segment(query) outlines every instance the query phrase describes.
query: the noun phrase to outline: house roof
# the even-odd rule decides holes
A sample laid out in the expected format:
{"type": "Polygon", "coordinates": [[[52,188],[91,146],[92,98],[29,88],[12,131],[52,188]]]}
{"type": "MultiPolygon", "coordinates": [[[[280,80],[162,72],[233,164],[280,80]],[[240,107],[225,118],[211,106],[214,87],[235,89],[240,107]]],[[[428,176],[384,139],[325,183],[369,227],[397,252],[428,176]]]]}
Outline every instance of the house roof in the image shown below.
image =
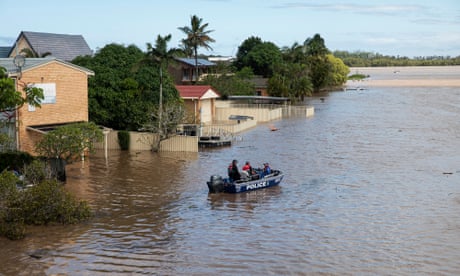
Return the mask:
{"type": "Polygon", "coordinates": [[[4,58],[8,57],[8,55],[11,49],[11,47],[7,46],[0,46],[0,58],[4,58]]]}
{"type": "MultiPolygon", "coordinates": [[[[200,67],[204,67],[215,66],[216,64],[212,62],[205,59],[198,58],[197,60],[199,68],[200,67]]],[[[190,66],[195,66],[195,59],[193,58],[177,58],[175,59],[190,66]]]]}
{"type": "Polygon", "coordinates": [[[200,99],[200,100],[204,99],[219,98],[220,94],[214,90],[211,86],[207,85],[176,85],[176,87],[182,99],[200,99]]]}
{"type": "MultiPolygon", "coordinates": [[[[19,41],[22,36],[24,37],[34,52],[39,56],[48,52],[54,57],[67,61],[71,61],[78,56],[92,55],[93,53],[86,42],[82,35],[56,34],[50,33],[34,32],[22,31],[16,41],[19,41]]],[[[9,55],[11,54],[12,48],[9,53],[9,55]]]]}
{"type": "MultiPolygon", "coordinates": [[[[61,64],[83,72],[89,75],[94,75],[93,71],[83,67],[58,59],[54,57],[49,57],[47,58],[26,58],[25,63],[21,70],[23,72],[54,62],[60,63],[61,64]]],[[[14,58],[0,58],[0,66],[6,68],[8,76],[17,76],[19,70],[14,63],[14,58]]]]}

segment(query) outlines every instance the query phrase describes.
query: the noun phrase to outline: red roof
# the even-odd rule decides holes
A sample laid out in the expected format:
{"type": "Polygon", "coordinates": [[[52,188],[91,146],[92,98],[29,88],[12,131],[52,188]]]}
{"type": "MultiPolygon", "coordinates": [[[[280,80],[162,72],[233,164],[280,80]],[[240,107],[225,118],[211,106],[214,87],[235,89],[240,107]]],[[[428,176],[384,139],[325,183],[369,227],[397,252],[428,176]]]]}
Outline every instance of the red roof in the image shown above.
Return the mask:
{"type": "Polygon", "coordinates": [[[176,85],[176,89],[177,89],[181,97],[181,98],[188,99],[200,99],[204,96],[206,95],[205,99],[206,98],[216,98],[220,97],[220,94],[213,89],[210,85],[176,85]]]}

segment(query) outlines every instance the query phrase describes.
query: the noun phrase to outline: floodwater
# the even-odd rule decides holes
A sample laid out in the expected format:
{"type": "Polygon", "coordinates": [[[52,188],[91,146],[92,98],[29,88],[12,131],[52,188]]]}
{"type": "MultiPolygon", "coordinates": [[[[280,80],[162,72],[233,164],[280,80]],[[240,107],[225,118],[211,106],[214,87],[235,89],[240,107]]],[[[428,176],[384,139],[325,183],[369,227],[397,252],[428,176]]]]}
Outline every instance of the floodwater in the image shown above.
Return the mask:
{"type": "Polygon", "coordinates": [[[19,241],[0,240],[0,275],[303,275],[307,274],[350,275],[460,275],[460,88],[402,88],[372,88],[360,91],[334,92],[309,99],[308,103],[315,106],[315,116],[311,118],[291,118],[272,122],[280,130],[273,132],[265,124],[240,134],[239,140],[230,147],[190,153],[110,152],[107,161],[99,151],[86,162],[69,165],[67,189],[79,197],[89,201],[96,215],[88,223],[66,226],[30,227],[26,239],[19,241]],[[267,161],[286,173],[280,186],[236,195],[208,194],[206,182],[211,174],[225,174],[228,163],[235,158],[242,164],[248,159],[256,167],[267,161]]]}

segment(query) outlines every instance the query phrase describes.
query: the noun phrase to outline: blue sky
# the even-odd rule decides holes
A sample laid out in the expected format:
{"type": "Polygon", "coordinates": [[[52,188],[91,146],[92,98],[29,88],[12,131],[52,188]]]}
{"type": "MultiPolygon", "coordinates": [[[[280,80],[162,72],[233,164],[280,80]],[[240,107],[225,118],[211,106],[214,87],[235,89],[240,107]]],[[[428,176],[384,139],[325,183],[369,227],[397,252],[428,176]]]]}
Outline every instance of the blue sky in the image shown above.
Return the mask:
{"type": "Polygon", "coordinates": [[[134,44],[144,50],[147,42],[154,43],[156,36],[172,34],[171,47],[177,47],[184,34],[177,28],[190,25],[190,17],[195,14],[209,24],[209,29],[214,30],[210,35],[217,41],[212,44],[213,51],[200,50],[200,53],[228,56],[235,55],[240,44],[250,36],[257,36],[266,41],[271,41],[280,47],[290,46],[295,42],[301,43],[318,32],[325,40],[326,45],[330,50],[367,51],[388,55],[398,55],[410,57],[438,55],[460,56],[460,1],[456,0],[324,0],[197,0],[136,0],[126,1],[108,0],[40,1],[24,0],[19,3],[15,0],[0,0],[0,17],[2,24],[0,35],[0,46],[11,46],[21,31],[32,31],[83,35],[91,49],[96,50],[110,43],[134,44]]]}

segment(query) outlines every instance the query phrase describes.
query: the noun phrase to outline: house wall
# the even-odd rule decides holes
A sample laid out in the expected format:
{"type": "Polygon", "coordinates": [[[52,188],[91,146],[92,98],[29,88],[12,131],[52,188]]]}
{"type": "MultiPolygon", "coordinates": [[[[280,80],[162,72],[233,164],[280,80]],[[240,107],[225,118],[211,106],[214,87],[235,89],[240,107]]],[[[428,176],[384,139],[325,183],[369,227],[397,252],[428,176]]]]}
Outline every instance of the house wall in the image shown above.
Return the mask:
{"type": "Polygon", "coordinates": [[[197,100],[185,99],[184,102],[186,114],[186,122],[192,124],[199,123],[199,101],[197,100]],[[195,109],[196,107],[196,111],[195,113],[195,109]]]}
{"type": "Polygon", "coordinates": [[[17,90],[22,91],[24,85],[36,83],[55,83],[56,87],[56,103],[42,104],[41,108],[35,108],[35,111],[30,111],[28,104],[19,109],[19,150],[34,153],[34,145],[42,137],[33,131],[25,129],[29,126],[66,123],[84,121],[88,121],[88,102],[87,75],[86,73],[57,62],[51,62],[42,66],[31,69],[23,73],[21,79],[17,84],[17,90]]]}
{"type": "Polygon", "coordinates": [[[31,49],[30,45],[27,42],[24,37],[24,36],[21,35],[21,36],[18,40],[13,49],[11,52],[9,57],[14,57],[18,54],[20,54],[21,50],[25,48],[30,49],[31,49]]]}
{"type": "Polygon", "coordinates": [[[211,99],[195,100],[187,99],[185,101],[186,115],[188,120],[187,123],[192,123],[192,124],[196,123],[199,124],[201,120],[203,123],[208,123],[213,121],[215,114],[215,100],[211,99]],[[200,108],[202,108],[202,113],[200,117],[200,108]],[[196,112],[194,111],[196,107],[196,112]]]}

